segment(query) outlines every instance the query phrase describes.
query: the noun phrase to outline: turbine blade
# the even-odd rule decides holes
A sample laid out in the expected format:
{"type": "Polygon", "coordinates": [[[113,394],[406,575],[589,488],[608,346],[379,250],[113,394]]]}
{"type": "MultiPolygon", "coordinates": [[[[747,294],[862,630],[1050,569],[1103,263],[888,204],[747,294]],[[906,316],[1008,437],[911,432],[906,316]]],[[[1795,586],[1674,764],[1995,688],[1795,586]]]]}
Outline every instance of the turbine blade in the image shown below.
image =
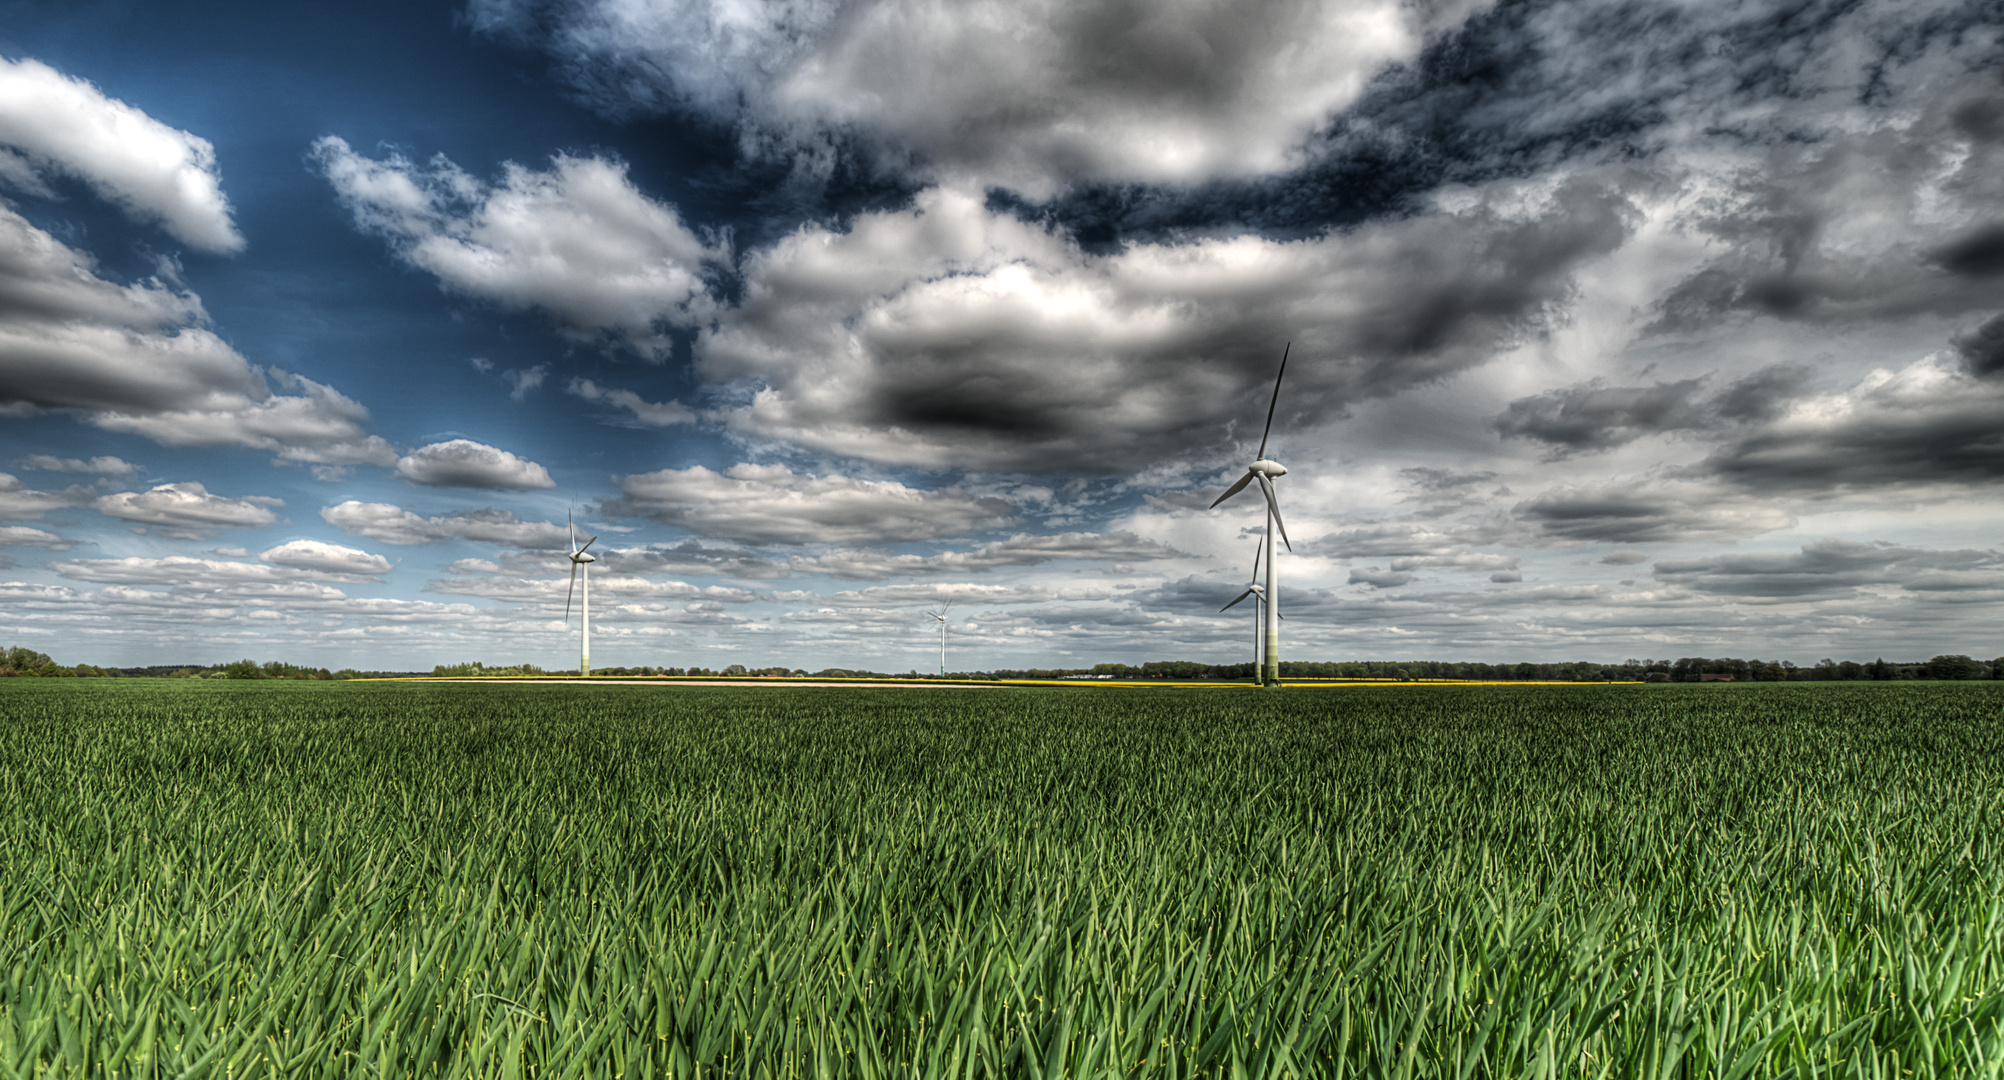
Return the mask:
{"type": "Polygon", "coordinates": [[[1283,358],[1276,381],[1258,455],[1258,459],[1264,459],[1282,378],[1284,377],[1285,366],[1291,347],[1291,340],[1284,348],[1283,358]]]}
{"type": "Polygon", "coordinates": [[[1227,610],[1241,602],[1249,596],[1254,595],[1252,590],[1249,589],[1242,593],[1235,599],[1220,609],[1220,612],[1227,610]]]}
{"type": "Polygon", "coordinates": [[[581,554],[587,549],[596,541],[597,537],[595,536],[589,538],[583,546],[577,550],[581,554]]]}
{"type": "Polygon", "coordinates": [[[567,510],[567,526],[569,527],[571,552],[574,556],[578,551],[575,526],[570,512],[567,510]]]}
{"type": "Polygon", "coordinates": [[[1217,499],[1209,508],[1214,508],[1242,490],[1251,482],[1255,475],[1250,470],[1217,499]]]}
{"type": "Polygon", "coordinates": [[[1251,581],[1255,584],[1257,583],[1259,566],[1263,552],[1263,545],[1256,545],[1255,550],[1255,560],[1252,570],[1251,581]]]}
{"type": "Polygon", "coordinates": [[[1261,487],[1280,533],[1287,548],[1291,553],[1291,542],[1288,538],[1278,505],[1277,496],[1273,482],[1268,478],[1262,475],[1260,479],[1261,487]]]}
{"type": "Polygon", "coordinates": [[[570,587],[567,591],[566,614],[566,621],[567,621],[573,595],[574,595],[578,569],[580,564],[573,562],[570,580],[570,587]]]}

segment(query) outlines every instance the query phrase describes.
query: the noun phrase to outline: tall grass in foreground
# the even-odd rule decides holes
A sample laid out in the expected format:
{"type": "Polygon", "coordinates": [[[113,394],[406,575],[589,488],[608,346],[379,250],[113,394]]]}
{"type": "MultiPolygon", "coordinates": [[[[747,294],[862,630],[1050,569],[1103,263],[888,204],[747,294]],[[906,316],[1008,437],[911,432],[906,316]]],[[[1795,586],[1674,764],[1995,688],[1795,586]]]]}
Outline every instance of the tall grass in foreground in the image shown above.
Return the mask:
{"type": "Polygon", "coordinates": [[[1270,693],[1211,690],[900,691],[57,682],[0,681],[0,1074],[15,1076],[1360,1076],[1997,1076],[2004,1067],[2004,850],[1998,837],[2004,694],[1988,685],[1350,689],[1270,693]]]}

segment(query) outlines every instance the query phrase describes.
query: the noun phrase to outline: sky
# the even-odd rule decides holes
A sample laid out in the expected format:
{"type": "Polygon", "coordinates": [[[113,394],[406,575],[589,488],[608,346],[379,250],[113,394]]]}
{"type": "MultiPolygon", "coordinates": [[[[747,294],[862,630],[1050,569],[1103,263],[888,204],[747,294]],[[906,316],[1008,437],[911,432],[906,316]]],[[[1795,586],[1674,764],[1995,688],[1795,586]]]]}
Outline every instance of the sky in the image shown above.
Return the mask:
{"type": "Polygon", "coordinates": [[[464,661],[576,666],[567,518],[592,545],[593,666],[935,669],[943,604],[951,670],[1252,659],[1252,604],[1217,611],[1245,588],[1266,520],[1256,487],[1212,508],[1256,454],[1283,352],[1288,357],[1269,442],[1288,541],[1278,556],[1282,659],[1598,660],[1696,656],[1869,660],[2004,650],[2004,1],[1760,0],[1647,4],[1616,0],[1009,0],[558,0],[303,4],[0,1],[0,642],[117,667],[254,659],[396,671],[464,661]]]}

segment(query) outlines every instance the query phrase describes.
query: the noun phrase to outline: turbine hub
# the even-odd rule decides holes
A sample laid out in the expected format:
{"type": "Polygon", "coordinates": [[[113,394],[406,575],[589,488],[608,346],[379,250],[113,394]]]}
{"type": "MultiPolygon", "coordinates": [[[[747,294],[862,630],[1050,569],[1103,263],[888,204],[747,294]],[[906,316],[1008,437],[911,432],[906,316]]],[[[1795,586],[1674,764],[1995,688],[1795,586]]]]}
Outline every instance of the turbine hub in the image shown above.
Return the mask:
{"type": "Polygon", "coordinates": [[[1270,479],[1285,475],[1288,471],[1285,467],[1276,461],[1263,458],[1252,463],[1248,470],[1254,473],[1265,476],[1270,479]]]}

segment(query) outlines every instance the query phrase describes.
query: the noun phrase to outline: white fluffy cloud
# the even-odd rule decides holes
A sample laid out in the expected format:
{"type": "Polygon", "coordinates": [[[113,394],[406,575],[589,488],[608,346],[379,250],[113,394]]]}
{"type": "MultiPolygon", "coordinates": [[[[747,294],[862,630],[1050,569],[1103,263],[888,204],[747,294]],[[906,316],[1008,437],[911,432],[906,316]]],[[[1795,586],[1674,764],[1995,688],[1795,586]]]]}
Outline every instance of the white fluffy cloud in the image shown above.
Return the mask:
{"type": "Polygon", "coordinates": [[[15,519],[35,519],[52,510],[83,505],[91,501],[95,493],[87,487],[73,486],[63,491],[45,491],[27,488],[17,477],[0,472],[0,520],[15,519]]]}
{"type": "Polygon", "coordinates": [[[705,243],[683,223],[673,207],[648,198],[630,183],[624,164],[600,158],[556,157],[548,171],[535,171],[510,163],[498,185],[486,185],[439,156],[425,169],[394,153],[379,162],[355,153],[344,140],[329,135],[315,142],[312,154],[361,228],[384,236],[406,261],[435,275],[446,290],[516,309],[539,309],[555,317],[572,336],[589,339],[603,333],[649,357],[664,358],[672,344],[666,328],[695,324],[715,308],[704,275],[706,265],[727,259],[724,247],[705,243]]]}
{"type": "Polygon", "coordinates": [[[429,519],[394,505],[351,500],[320,510],[323,519],[350,534],[397,545],[427,544],[455,537],[516,547],[546,550],[566,548],[569,542],[567,529],[550,522],[524,521],[511,512],[489,508],[456,512],[429,519]]]}
{"type": "Polygon", "coordinates": [[[989,211],[977,192],[928,189],[909,210],[859,215],[844,233],[812,225],[748,259],[745,300],[697,343],[698,367],[713,381],[743,380],[757,389],[748,405],[721,414],[732,430],[885,463],[1115,473],[1219,448],[1231,424],[1257,424],[1285,341],[1294,348],[1282,415],[1325,418],[1360,400],[1396,393],[1480,364],[1510,340],[1535,331],[1569,294],[1577,267],[1621,244],[1629,204],[1611,189],[1579,183],[1468,193],[1450,210],[1287,243],[1249,235],[1165,245],[1135,244],[1113,255],[1093,255],[1053,230],[989,211]]]}
{"type": "MultiPolygon", "coordinates": [[[[81,178],[97,192],[140,220],[155,221],[179,240],[208,252],[235,252],[245,247],[223,193],[211,143],[204,139],[162,123],[130,105],[108,97],[86,81],[68,76],[36,60],[0,61],[0,147],[11,147],[31,164],[81,178]]],[[[15,170],[10,177],[18,181],[33,174],[15,170]]]]}
{"type": "Polygon", "coordinates": [[[96,275],[94,261],[0,205],[0,412],[72,411],[109,430],[134,432],[173,446],[234,445],[272,451],[282,459],[329,464],[386,463],[395,457],[387,443],[363,430],[369,411],[332,388],[305,378],[252,365],[209,329],[200,298],[154,278],[121,287],[96,275]]]}
{"type": "Polygon", "coordinates": [[[466,439],[457,439],[418,448],[396,462],[396,475],[411,482],[424,485],[504,490],[549,488],[555,486],[547,470],[541,465],[500,449],[466,439]]]}
{"type": "Polygon", "coordinates": [[[62,537],[39,529],[21,526],[0,526],[0,546],[36,546],[59,550],[67,549],[72,543],[62,537]]]}
{"type": "Polygon", "coordinates": [[[210,494],[200,482],[183,482],[158,485],[145,492],[121,492],[100,497],[92,502],[93,508],[107,516],[157,527],[169,535],[185,537],[203,536],[217,528],[251,528],[274,524],[278,519],[271,508],[284,506],[282,499],[259,496],[236,498],[210,494]]]}
{"type": "Polygon", "coordinates": [[[135,466],[115,456],[99,456],[88,459],[60,458],[49,455],[31,455],[20,459],[18,464],[24,468],[48,471],[95,474],[109,476],[131,476],[137,471],[135,466]]]}
{"type": "Polygon", "coordinates": [[[538,5],[522,0],[474,0],[469,11],[478,27],[539,38],[592,101],[615,114],[688,107],[727,123],[741,119],[759,134],[795,147],[814,146],[830,131],[861,134],[884,159],[1042,197],[1077,179],[1177,183],[1272,172],[1295,162],[1302,143],[1389,65],[1413,58],[1428,33],[1459,23],[1477,3],[1408,4],[1387,0],[1238,4],[1217,0],[1138,4],[1114,0],[997,0],[944,4],[921,0],[767,0],[583,0],[538,5]]]}
{"type": "Polygon", "coordinates": [[[593,403],[607,405],[627,411],[635,422],[646,427],[663,427],[692,422],[695,418],[695,412],[678,402],[648,402],[632,390],[599,387],[591,380],[578,378],[569,383],[567,392],[593,403]]]}
{"type": "Polygon", "coordinates": [[[268,563],[310,573],[332,576],[324,579],[344,580],[372,578],[389,572],[392,567],[385,557],[345,546],[309,539],[294,539],[260,553],[259,558],[268,563]]]}
{"type": "Polygon", "coordinates": [[[892,481],[872,481],[839,476],[797,474],[782,465],[738,464],[720,474],[701,466],[620,477],[617,481],[624,497],[608,508],[616,512],[645,515],[703,536],[758,544],[873,543],[916,541],[965,534],[1012,523],[1012,508],[1003,500],[975,496],[956,488],[927,491],[892,481]]]}

